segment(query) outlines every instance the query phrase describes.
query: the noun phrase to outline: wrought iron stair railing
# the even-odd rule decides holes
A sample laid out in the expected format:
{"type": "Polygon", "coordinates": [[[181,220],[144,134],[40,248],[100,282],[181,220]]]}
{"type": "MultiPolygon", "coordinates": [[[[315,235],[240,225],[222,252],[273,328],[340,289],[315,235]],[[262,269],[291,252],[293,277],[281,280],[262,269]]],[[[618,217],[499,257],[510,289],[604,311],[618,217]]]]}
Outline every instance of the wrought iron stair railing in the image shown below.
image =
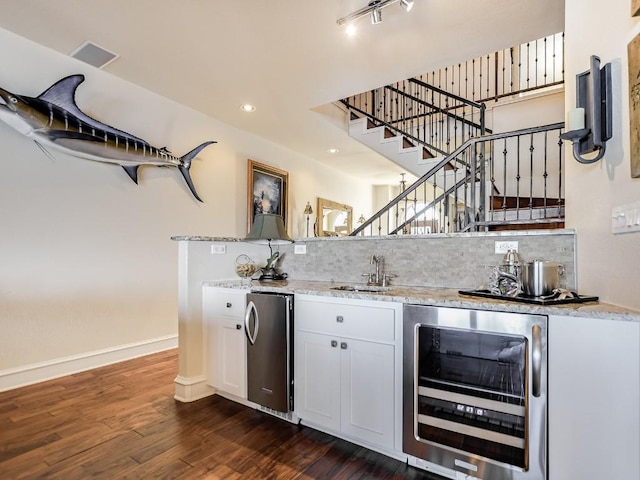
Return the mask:
{"type": "Polygon", "coordinates": [[[423,159],[446,155],[470,138],[490,132],[485,125],[485,105],[464,98],[428,84],[418,79],[412,78],[388,85],[340,100],[352,114],[352,118],[365,117],[369,119],[371,126],[383,126],[396,135],[403,136],[411,146],[422,146],[424,150],[423,159]]]}
{"type": "Polygon", "coordinates": [[[562,142],[559,135],[564,127],[562,123],[494,135],[485,125],[485,102],[497,102],[500,98],[525,95],[530,91],[562,84],[564,80],[564,33],[559,33],[428,74],[389,85],[341,100],[353,117],[366,117],[369,126],[383,126],[393,135],[404,136],[406,146],[423,146],[423,159],[434,158],[432,168],[415,183],[354,231],[351,235],[372,235],[464,231],[483,229],[497,229],[503,226],[564,225],[562,142]]]}
{"type": "Polygon", "coordinates": [[[470,138],[435,165],[424,175],[351,233],[352,236],[442,233],[487,230],[505,225],[547,225],[564,222],[564,197],[562,181],[563,153],[561,134],[565,123],[556,124],[470,138]],[[454,162],[458,168],[445,170],[445,165],[454,162]],[[558,175],[549,175],[551,169],[557,170],[558,175]],[[499,209],[489,207],[497,203],[499,209]]]}
{"type": "Polygon", "coordinates": [[[525,94],[539,89],[562,85],[564,81],[564,33],[561,32],[485,55],[418,76],[419,79],[449,92],[480,103],[495,101],[508,97],[525,94]]]}

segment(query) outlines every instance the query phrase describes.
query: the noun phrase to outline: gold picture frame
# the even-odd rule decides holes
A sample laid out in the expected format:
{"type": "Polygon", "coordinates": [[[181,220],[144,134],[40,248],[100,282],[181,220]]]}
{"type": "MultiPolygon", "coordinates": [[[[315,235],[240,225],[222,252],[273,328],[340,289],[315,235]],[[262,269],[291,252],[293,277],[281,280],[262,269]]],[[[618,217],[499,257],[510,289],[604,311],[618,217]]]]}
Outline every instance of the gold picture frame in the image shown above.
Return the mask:
{"type": "Polygon", "coordinates": [[[637,35],[628,45],[628,53],[629,97],[630,159],[630,172],[632,178],[640,178],[640,35],[637,35]]]}
{"type": "Polygon", "coordinates": [[[640,0],[631,0],[631,14],[632,16],[636,16],[640,15],[640,0]]]}
{"type": "Polygon", "coordinates": [[[251,230],[254,218],[256,213],[272,213],[283,216],[285,228],[287,230],[288,183],[288,172],[248,159],[248,166],[247,209],[247,231],[251,230]]]}

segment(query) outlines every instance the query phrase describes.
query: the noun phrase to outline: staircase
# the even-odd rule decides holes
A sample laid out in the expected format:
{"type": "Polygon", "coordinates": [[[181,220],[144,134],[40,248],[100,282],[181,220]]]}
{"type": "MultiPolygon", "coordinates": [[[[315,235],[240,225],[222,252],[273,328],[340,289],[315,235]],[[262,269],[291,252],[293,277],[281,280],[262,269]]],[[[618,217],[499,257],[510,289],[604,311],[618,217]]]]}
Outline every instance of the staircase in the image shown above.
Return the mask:
{"type": "Polygon", "coordinates": [[[429,171],[431,167],[437,163],[436,156],[423,145],[415,145],[406,136],[395,133],[386,126],[378,126],[368,118],[361,118],[354,115],[349,124],[349,135],[402,167],[408,172],[418,177],[429,171]]]}
{"type": "MultiPolygon", "coordinates": [[[[354,231],[351,235],[425,234],[488,230],[564,227],[564,204],[562,182],[563,149],[560,137],[565,124],[560,123],[495,134],[485,126],[485,103],[472,101],[429,84],[418,78],[412,78],[341,100],[350,113],[349,135],[401,166],[420,178],[354,231]]],[[[526,91],[549,86],[545,82],[533,87],[527,78],[526,91]]],[[[513,90],[503,95],[514,95],[520,92],[513,90]]],[[[498,87],[492,101],[498,101],[498,87]]]]}

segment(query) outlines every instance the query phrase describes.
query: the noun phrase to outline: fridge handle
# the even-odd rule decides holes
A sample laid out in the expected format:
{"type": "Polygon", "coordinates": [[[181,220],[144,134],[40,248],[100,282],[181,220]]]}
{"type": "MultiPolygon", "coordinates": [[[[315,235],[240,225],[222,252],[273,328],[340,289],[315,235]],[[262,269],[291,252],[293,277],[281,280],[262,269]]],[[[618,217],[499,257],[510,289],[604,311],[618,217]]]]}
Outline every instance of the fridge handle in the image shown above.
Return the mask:
{"type": "Polygon", "coordinates": [[[255,304],[251,301],[248,302],[245,314],[245,331],[248,339],[252,346],[254,345],[257,336],[259,324],[259,319],[257,310],[255,304]],[[255,330],[252,336],[249,325],[249,320],[252,310],[255,315],[255,330]]]}
{"type": "Polygon", "coordinates": [[[534,397],[539,397],[541,393],[541,375],[542,353],[542,346],[541,329],[539,325],[534,325],[532,328],[532,338],[533,342],[532,349],[532,388],[534,397]]]}

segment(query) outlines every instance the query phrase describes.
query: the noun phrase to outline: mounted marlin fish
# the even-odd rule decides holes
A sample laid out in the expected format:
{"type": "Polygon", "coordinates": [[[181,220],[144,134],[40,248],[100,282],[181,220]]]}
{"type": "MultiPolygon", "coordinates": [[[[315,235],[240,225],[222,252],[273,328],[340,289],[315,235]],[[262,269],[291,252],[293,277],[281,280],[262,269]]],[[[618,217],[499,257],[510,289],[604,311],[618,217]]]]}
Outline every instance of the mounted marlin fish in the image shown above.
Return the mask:
{"type": "Polygon", "coordinates": [[[21,133],[34,140],[41,149],[50,156],[47,147],[51,147],[80,158],[120,165],[134,182],[138,184],[138,168],[143,165],[153,165],[161,167],[177,167],[183,176],[192,194],[198,201],[202,201],[197,193],[189,172],[192,160],[207,146],[217,142],[211,141],[203,143],[181,157],[174,156],[165,148],[154,147],[144,140],[100,122],[83,113],[75,103],[75,90],[85,79],[84,75],[78,74],[66,77],[55,83],[43,93],[35,98],[13,94],[0,88],[0,118],[21,133]]]}

